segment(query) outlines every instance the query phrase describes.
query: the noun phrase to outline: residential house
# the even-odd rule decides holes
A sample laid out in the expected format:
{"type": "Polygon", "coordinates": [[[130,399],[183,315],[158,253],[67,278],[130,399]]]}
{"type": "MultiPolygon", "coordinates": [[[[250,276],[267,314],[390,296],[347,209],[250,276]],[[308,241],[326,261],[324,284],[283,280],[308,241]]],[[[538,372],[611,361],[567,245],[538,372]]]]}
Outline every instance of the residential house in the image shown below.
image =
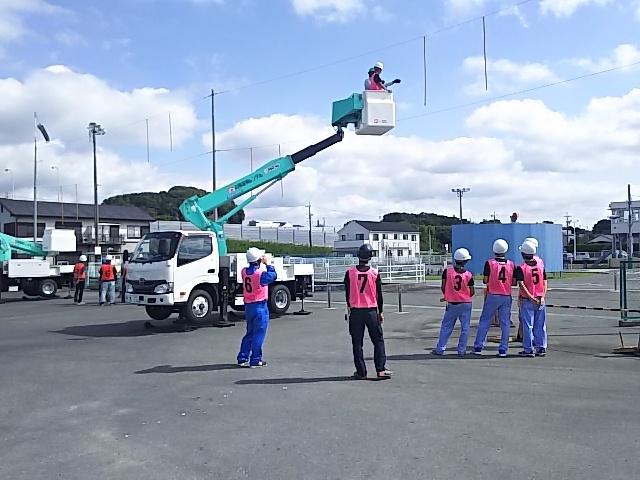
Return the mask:
{"type": "Polygon", "coordinates": [[[611,202],[608,209],[611,210],[611,233],[614,237],[614,242],[620,249],[624,246],[629,253],[631,251],[630,244],[634,246],[633,250],[637,255],[640,232],[640,201],[634,200],[630,202],[625,201],[617,202],[611,202]],[[629,229],[629,221],[631,221],[631,229],[629,229]],[[631,209],[631,215],[628,214],[631,209]],[[630,236],[631,242],[628,241],[630,236]]]}
{"type": "Polygon", "coordinates": [[[381,259],[393,259],[397,260],[408,259],[420,256],[420,235],[418,230],[411,225],[403,223],[352,220],[338,231],[338,239],[334,243],[334,250],[341,253],[356,254],[360,246],[365,243],[369,243],[374,251],[374,257],[381,259]]]}
{"type": "MultiPolygon", "coordinates": [[[[80,254],[93,254],[95,250],[94,219],[94,205],[43,201],[38,201],[37,238],[41,242],[45,228],[58,228],[71,229],[75,231],[77,246],[77,252],[61,254],[59,259],[67,259],[74,262],[80,254]]],[[[150,231],[150,224],[154,219],[136,206],[99,205],[98,242],[102,252],[117,255],[125,250],[132,251],[142,236],[150,231]]],[[[0,199],[0,227],[5,234],[26,239],[33,239],[33,222],[34,206],[32,201],[4,199],[0,199]]]]}

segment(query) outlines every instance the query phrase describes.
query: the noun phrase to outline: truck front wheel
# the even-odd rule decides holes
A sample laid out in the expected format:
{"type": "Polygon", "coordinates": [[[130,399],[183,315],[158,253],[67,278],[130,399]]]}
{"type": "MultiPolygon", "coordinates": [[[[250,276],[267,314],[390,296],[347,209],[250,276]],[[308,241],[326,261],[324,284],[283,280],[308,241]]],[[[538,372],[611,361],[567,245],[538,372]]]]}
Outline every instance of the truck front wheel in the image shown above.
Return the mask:
{"type": "Polygon", "coordinates": [[[53,298],[57,292],[58,286],[56,281],[52,279],[44,279],[39,282],[37,289],[38,295],[44,298],[53,298]]]}
{"type": "Polygon", "coordinates": [[[154,320],[160,321],[165,320],[170,317],[173,312],[173,308],[165,306],[152,306],[148,305],[144,307],[148,316],[154,320]]]}
{"type": "Polygon", "coordinates": [[[215,306],[211,296],[206,290],[194,290],[189,297],[185,310],[184,308],[186,319],[190,322],[196,324],[207,324],[215,306]]]}
{"type": "Polygon", "coordinates": [[[291,302],[291,293],[289,289],[284,285],[277,285],[270,289],[269,296],[269,310],[273,313],[277,315],[281,315],[287,312],[290,306],[291,302]]]}

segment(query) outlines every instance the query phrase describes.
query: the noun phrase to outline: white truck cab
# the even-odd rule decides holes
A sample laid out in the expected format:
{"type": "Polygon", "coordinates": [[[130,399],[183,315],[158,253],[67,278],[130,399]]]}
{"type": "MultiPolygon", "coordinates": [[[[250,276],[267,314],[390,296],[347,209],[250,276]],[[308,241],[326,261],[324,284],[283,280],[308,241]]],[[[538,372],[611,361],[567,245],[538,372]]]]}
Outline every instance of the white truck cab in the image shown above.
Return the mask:
{"type": "MultiPolygon", "coordinates": [[[[247,264],[245,253],[236,253],[219,257],[215,233],[206,231],[159,231],[146,234],[140,241],[130,257],[127,271],[125,303],[143,306],[151,320],[162,321],[177,313],[192,323],[210,324],[216,322],[211,316],[220,306],[223,294],[233,310],[244,310],[242,290],[241,271],[247,264]]],[[[276,314],[283,314],[289,309],[291,302],[301,297],[306,292],[312,292],[314,268],[312,264],[285,264],[282,258],[268,255],[278,275],[276,281],[269,286],[269,310],[276,314]]]]}

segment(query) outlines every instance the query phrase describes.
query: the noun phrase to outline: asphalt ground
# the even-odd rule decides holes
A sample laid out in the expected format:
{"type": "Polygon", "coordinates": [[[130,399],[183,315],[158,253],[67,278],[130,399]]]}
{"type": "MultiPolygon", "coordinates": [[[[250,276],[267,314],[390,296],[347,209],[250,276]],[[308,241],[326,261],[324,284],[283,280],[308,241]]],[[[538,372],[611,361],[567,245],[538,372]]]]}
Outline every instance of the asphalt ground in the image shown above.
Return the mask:
{"type": "MultiPolygon", "coordinates": [[[[124,305],[98,307],[96,292],[87,292],[88,306],[73,306],[72,300],[10,301],[0,306],[3,333],[0,340],[0,479],[284,479],[571,479],[625,479],[637,477],[640,450],[638,404],[640,358],[612,354],[622,330],[626,344],[637,344],[640,328],[618,328],[616,312],[549,310],[549,350],[546,358],[517,358],[520,345],[512,345],[508,358],[495,358],[497,344],[489,344],[483,356],[459,358],[449,350],[443,358],[429,354],[436,341],[443,309],[436,289],[405,293],[402,314],[388,291],[385,321],[388,367],[395,372],[392,380],[351,381],[354,369],[341,296],[334,295],[331,311],[320,293],[304,304],[309,316],[286,315],[272,320],[264,350],[268,367],[252,369],[235,367],[235,357],[244,326],[183,331],[172,326],[145,330],[146,315],[140,307],[124,305]]],[[[554,290],[552,283],[548,303],[615,303],[617,293],[554,290]]],[[[373,376],[371,343],[365,343],[369,372],[373,376]]],[[[474,312],[471,345],[480,311],[474,312]]],[[[449,344],[457,341],[457,328],[449,344]]]]}

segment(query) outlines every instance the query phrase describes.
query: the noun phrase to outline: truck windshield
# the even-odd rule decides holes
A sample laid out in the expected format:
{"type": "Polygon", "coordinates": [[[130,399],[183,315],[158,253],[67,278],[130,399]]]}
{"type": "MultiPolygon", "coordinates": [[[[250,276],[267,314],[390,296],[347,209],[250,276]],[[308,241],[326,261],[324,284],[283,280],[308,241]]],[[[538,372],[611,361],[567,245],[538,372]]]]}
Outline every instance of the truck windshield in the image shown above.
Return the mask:
{"type": "Polygon", "coordinates": [[[155,232],[145,234],[134,250],[130,262],[137,263],[146,263],[166,261],[172,258],[175,254],[181,235],[179,232],[155,232]]]}

